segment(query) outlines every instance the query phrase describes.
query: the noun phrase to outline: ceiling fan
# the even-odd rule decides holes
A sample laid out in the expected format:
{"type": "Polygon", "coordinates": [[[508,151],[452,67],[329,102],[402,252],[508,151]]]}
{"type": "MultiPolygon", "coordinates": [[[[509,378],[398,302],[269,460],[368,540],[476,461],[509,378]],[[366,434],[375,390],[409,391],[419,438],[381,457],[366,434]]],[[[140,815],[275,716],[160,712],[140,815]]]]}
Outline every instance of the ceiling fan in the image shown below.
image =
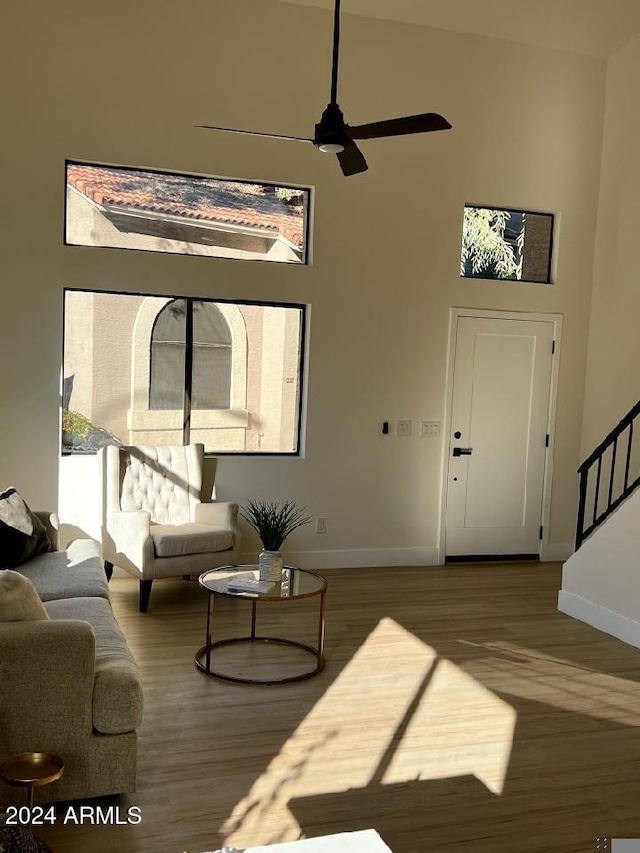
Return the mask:
{"type": "Polygon", "coordinates": [[[351,126],[345,123],[343,114],[337,102],[337,92],[340,26],[340,0],[335,0],[333,40],[333,54],[331,80],[331,99],[324,111],[319,123],[315,125],[315,132],[313,138],[307,138],[204,125],[196,126],[206,129],[311,143],[324,152],[336,154],[343,174],[347,176],[363,172],[369,167],[355,140],[389,137],[450,129],[451,125],[444,117],[436,113],[427,113],[387,120],[356,126],[351,126]]]}

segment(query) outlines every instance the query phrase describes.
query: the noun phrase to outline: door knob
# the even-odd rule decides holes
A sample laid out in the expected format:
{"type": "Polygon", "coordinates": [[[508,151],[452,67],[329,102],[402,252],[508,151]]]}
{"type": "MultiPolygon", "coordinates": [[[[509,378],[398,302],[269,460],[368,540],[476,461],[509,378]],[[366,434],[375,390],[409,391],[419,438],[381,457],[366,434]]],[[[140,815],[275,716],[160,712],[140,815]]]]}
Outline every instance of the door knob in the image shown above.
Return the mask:
{"type": "Polygon", "coordinates": [[[459,457],[463,455],[472,455],[473,448],[468,448],[454,447],[452,453],[453,457],[459,457]]]}

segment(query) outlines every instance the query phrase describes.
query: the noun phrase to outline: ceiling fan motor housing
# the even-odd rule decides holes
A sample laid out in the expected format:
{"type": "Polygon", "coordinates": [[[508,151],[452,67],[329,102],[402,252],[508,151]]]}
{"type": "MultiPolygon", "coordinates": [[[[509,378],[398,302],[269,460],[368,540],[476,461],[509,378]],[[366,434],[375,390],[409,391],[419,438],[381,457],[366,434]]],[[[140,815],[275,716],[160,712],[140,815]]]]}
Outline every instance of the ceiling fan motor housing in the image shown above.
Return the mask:
{"type": "Polygon", "coordinates": [[[346,128],[343,114],[340,108],[337,104],[331,103],[325,108],[319,123],[315,125],[315,133],[313,141],[316,146],[322,150],[333,152],[344,150],[350,141],[346,128]]]}

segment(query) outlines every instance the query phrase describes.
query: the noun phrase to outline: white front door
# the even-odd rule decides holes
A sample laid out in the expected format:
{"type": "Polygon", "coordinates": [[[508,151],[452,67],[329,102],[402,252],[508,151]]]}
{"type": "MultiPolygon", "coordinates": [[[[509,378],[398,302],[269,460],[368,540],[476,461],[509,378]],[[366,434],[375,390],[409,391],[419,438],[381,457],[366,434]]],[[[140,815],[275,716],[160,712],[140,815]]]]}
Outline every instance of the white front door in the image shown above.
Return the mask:
{"type": "Polygon", "coordinates": [[[554,331],[554,322],[461,316],[457,318],[446,507],[446,557],[538,555],[540,550],[542,507],[551,385],[554,331]]]}

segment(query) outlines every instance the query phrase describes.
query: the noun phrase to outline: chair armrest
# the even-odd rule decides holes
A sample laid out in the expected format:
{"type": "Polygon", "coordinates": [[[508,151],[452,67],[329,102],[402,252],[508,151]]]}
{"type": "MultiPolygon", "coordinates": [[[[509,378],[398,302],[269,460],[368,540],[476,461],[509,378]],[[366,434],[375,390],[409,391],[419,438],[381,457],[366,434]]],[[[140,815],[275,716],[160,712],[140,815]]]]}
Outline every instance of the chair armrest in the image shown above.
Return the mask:
{"type": "Polygon", "coordinates": [[[139,511],[125,511],[111,512],[107,513],[107,529],[118,541],[136,543],[143,542],[150,536],[150,512],[141,510],[139,511]]]}
{"type": "Polygon", "coordinates": [[[241,532],[238,526],[237,521],[239,507],[237,503],[217,502],[195,504],[195,508],[194,519],[196,522],[232,531],[234,555],[230,559],[234,562],[240,560],[241,544],[241,532]]]}
{"type": "Polygon", "coordinates": [[[57,749],[64,745],[73,744],[79,733],[91,733],[95,658],[95,639],[93,631],[88,622],[77,620],[35,620],[0,624],[0,707],[2,711],[2,724],[0,728],[0,755],[4,756],[38,748],[38,744],[52,744],[57,749]]]}
{"type": "Polygon", "coordinates": [[[103,558],[112,561],[117,565],[121,565],[117,558],[119,554],[125,556],[139,571],[143,571],[143,567],[152,563],[154,554],[153,541],[150,534],[150,513],[143,510],[138,511],[127,511],[107,512],[106,517],[106,536],[103,534],[103,558]]]}
{"type": "Polygon", "coordinates": [[[200,503],[195,505],[194,521],[205,525],[227,529],[232,529],[237,528],[238,504],[234,503],[218,502],[212,502],[210,503],[200,503]]]}
{"type": "Polygon", "coordinates": [[[57,514],[52,512],[35,511],[34,514],[44,525],[50,542],[52,551],[59,551],[59,519],[57,514]]]}

